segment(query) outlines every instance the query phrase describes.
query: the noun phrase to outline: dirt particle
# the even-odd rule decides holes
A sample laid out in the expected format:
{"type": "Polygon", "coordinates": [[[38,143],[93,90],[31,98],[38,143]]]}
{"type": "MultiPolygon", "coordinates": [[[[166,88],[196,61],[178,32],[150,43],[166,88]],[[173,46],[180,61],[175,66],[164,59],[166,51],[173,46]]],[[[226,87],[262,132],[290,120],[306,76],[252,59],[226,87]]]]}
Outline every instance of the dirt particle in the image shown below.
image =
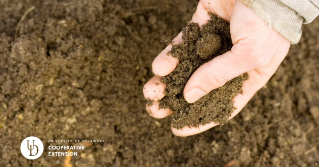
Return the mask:
{"type": "Polygon", "coordinates": [[[23,120],[23,118],[24,118],[22,114],[18,114],[18,118],[19,120],[23,120]]]}
{"type": "Polygon", "coordinates": [[[240,167],[240,165],[238,161],[234,160],[224,165],[223,167],[240,167]]]}
{"type": "Polygon", "coordinates": [[[147,99],[147,106],[152,106],[154,102],[155,101],[151,99],[147,99]]]}
{"type": "Polygon", "coordinates": [[[156,121],[155,120],[155,125],[160,128],[162,126],[160,122],[156,121]]]}
{"type": "Polygon", "coordinates": [[[174,150],[171,149],[167,150],[167,152],[168,156],[173,157],[174,157],[174,150]]]}
{"type": "Polygon", "coordinates": [[[54,84],[55,79],[54,78],[50,78],[48,82],[48,85],[51,86],[54,84]]]}
{"type": "Polygon", "coordinates": [[[311,107],[310,110],[310,112],[313,118],[319,127],[319,108],[317,107],[311,107]]]}

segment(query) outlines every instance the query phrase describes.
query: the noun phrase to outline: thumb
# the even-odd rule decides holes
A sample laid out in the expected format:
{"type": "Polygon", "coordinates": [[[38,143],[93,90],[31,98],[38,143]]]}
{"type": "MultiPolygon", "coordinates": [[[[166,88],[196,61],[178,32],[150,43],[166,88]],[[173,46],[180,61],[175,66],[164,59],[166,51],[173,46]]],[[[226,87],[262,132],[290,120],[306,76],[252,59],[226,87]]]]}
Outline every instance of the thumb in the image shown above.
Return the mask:
{"type": "Polygon", "coordinates": [[[259,58],[258,62],[255,61],[258,59],[252,60],[251,57],[253,56],[247,56],[250,54],[245,54],[250,51],[246,50],[247,52],[234,52],[236,45],[232,47],[232,50],[223,54],[204,64],[196,70],[188,81],[184,89],[184,96],[186,100],[190,103],[194,102],[208,93],[212,90],[224,85],[228,81],[244,73],[254,69],[258,67],[268,63],[269,61],[262,58],[259,58]]]}
{"type": "Polygon", "coordinates": [[[271,28],[252,11],[243,4],[238,1],[236,1],[230,22],[230,28],[233,45],[231,50],[217,57],[198,68],[189,79],[184,89],[184,98],[190,103],[194,102],[211,91],[223,85],[228,81],[246,72],[268,65],[278,49],[279,51],[283,40],[284,40],[281,35],[271,28]]]}

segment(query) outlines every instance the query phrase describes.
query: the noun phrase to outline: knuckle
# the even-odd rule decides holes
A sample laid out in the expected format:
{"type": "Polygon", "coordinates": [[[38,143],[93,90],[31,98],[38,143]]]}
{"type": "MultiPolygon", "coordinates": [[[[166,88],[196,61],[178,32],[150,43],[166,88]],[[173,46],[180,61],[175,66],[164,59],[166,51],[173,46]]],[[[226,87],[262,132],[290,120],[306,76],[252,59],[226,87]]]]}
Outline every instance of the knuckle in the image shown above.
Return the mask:
{"type": "Polygon", "coordinates": [[[269,63],[265,60],[268,60],[263,56],[252,55],[251,58],[252,62],[254,62],[255,66],[258,67],[262,67],[267,65],[269,63]]]}
{"type": "Polygon", "coordinates": [[[270,61],[271,56],[266,53],[260,52],[262,50],[258,49],[254,49],[245,56],[246,61],[248,62],[246,63],[252,63],[256,68],[258,67],[262,67],[268,65],[270,61]]]}
{"type": "Polygon", "coordinates": [[[208,64],[209,66],[210,71],[208,73],[207,80],[209,85],[213,87],[218,87],[222,86],[228,81],[226,75],[222,72],[220,70],[216,69],[213,68],[212,65],[208,64]]]}

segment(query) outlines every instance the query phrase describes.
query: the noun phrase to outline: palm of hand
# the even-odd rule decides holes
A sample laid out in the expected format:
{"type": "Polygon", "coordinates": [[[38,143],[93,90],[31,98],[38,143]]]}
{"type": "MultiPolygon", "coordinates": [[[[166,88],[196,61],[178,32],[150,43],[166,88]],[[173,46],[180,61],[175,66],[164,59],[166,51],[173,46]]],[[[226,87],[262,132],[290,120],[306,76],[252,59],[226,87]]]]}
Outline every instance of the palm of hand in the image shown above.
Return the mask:
{"type": "MultiPolygon", "coordinates": [[[[248,80],[244,82],[242,89],[243,93],[238,95],[233,99],[236,109],[232,114],[230,119],[237,115],[257,91],[266,84],[269,79],[274,73],[286,55],[289,49],[290,42],[279,34],[279,33],[272,29],[248,8],[240,2],[235,0],[224,1],[218,0],[201,0],[193,17],[191,22],[197,23],[200,25],[206,23],[209,18],[208,11],[213,12],[225,20],[230,22],[230,28],[232,39],[234,46],[230,51],[201,66],[192,76],[185,87],[184,92],[185,99],[189,102],[193,102],[197,100],[200,93],[198,91],[206,93],[221,86],[230,80],[243,73],[247,72],[249,76],[248,80]]],[[[158,101],[165,96],[163,93],[167,85],[162,84],[160,76],[164,76],[173,71],[178,63],[177,59],[171,56],[167,56],[168,52],[173,46],[169,45],[156,57],[152,64],[153,72],[158,75],[152,78],[144,87],[144,97],[155,100],[152,106],[147,106],[146,108],[150,115],[156,118],[163,118],[174,113],[169,109],[159,109],[159,105],[158,101]],[[160,82],[160,85],[155,84],[160,82]]],[[[197,128],[185,127],[179,130],[172,128],[172,132],[178,136],[187,136],[199,133],[218,125],[214,122],[197,128]]],[[[181,32],[174,40],[175,44],[182,43],[181,32]]]]}

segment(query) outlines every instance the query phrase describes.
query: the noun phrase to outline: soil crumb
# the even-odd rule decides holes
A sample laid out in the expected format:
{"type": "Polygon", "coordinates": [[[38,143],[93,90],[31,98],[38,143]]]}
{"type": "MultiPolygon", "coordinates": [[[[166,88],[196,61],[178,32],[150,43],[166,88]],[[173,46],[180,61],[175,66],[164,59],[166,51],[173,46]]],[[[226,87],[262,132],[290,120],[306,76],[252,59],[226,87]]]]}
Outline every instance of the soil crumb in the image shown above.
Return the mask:
{"type": "Polygon", "coordinates": [[[148,98],[147,100],[146,98],[147,102],[147,106],[152,106],[154,102],[154,100],[148,98]]]}
{"type": "Polygon", "coordinates": [[[172,121],[172,127],[179,129],[186,126],[195,127],[213,122],[221,124],[225,124],[235,108],[232,99],[238,94],[242,92],[241,88],[244,81],[248,79],[248,74],[243,74],[231,80],[221,87],[212,91],[194,103],[190,104],[184,99],[183,92],[185,85],[191,76],[200,66],[218,56],[230,50],[232,46],[229,23],[210,12],[211,19],[200,28],[197,23],[189,23],[182,31],[183,43],[173,46],[170,54],[179,59],[179,63],[174,71],[161,79],[163,83],[167,84],[167,87],[165,91],[166,96],[160,101],[160,108],[169,108],[175,111],[172,121]]]}

